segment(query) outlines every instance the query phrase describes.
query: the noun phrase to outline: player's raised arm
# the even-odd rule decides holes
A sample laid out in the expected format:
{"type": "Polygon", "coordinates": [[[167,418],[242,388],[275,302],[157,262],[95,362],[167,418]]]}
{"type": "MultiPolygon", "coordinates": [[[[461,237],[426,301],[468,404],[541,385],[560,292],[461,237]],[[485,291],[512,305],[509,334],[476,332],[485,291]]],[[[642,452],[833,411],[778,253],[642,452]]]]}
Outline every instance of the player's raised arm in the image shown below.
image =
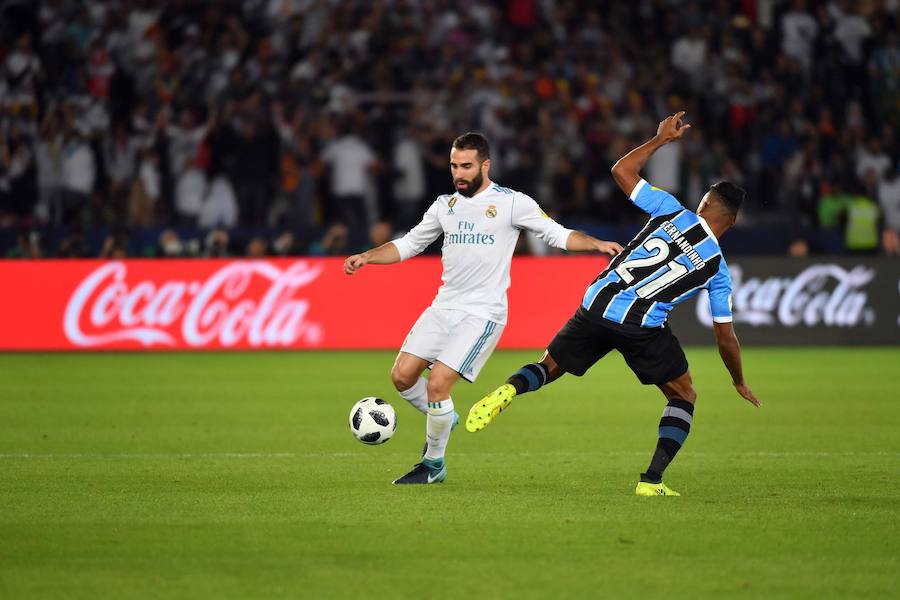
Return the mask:
{"type": "Polygon", "coordinates": [[[641,180],[640,171],[654,152],[662,146],[674,140],[680,139],[691,125],[682,123],[683,110],[666,118],[659,124],[657,134],[647,142],[634,149],[617,161],[611,170],[613,177],[620,188],[626,195],[631,196],[635,187],[641,180]]]}

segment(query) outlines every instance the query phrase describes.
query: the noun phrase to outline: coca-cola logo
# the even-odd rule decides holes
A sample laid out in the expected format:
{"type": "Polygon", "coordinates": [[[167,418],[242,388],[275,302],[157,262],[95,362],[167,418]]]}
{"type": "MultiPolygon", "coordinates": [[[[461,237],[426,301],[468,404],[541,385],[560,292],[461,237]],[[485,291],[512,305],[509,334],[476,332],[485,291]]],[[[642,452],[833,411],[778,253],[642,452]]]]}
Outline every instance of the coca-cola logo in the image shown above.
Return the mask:
{"type": "MultiPolygon", "coordinates": [[[[849,269],[833,264],[812,265],[793,277],[750,277],[744,280],[742,268],[738,265],[730,267],[733,286],[733,317],[735,322],[743,322],[756,326],[780,324],[789,327],[822,325],[832,327],[849,327],[859,325],[872,325],[875,320],[875,312],[868,304],[868,296],[864,288],[875,278],[875,269],[859,265],[849,269]]],[[[699,294],[697,306],[697,316],[700,322],[708,327],[713,325],[707,294],[699,294]]]]}
{"type": "Polygon", "coordinates": [[[296,297],[297,291],[315,280],[323,268],[300,260],[283,269],[264,261],[239,261],[227,264],[203,281],[168,280],[159,284],[148,280],[129,282],[126,263],[112,262],[99,267],[82,281],[68,301],[64,317],[64,333],[73,344],[83,347],[95,347],[126,341],[135,341],[147,347],[155,345],[201,347],[216,345],[226,348],[241,344],[257,347],[317,346],[323,336],[320,324],[308,321],[309,300],[296,297]]]}

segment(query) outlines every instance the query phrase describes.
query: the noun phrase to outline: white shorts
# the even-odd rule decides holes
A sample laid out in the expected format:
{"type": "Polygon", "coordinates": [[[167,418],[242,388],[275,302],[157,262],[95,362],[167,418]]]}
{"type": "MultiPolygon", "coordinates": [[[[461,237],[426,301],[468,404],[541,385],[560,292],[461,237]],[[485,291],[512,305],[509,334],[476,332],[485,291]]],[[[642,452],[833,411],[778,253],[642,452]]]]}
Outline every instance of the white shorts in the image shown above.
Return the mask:
{"type": "Polygon", "coordinates": [[[433,364],[438,361],[453,369],[469,382],[474,382],[482,368],[494,350],[505,326],[459,310],[428,307],[413,326],[403,344],[401,351],[417,356],[433,364]]]}

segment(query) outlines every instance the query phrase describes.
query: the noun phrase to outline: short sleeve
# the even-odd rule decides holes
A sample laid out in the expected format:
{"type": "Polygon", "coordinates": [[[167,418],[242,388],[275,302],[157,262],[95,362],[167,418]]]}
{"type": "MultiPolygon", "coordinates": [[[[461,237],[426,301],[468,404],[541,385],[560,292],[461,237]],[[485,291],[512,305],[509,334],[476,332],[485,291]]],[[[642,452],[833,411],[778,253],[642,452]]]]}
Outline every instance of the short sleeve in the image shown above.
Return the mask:
{"type": "Polygon", "coordinates": [[[719,264],[719,268],[717,272],[710,281],[708,286],[711,315],[714,323],[727,323],[732,322],[733,318],[732,313],[732,282],[729,270],[726,263],[723,258],[719,264]]]}
{"type": "Polygon", "coordinates": [[[642,178],[632,191],[630,198],[633,203],[653,217],[683,211],[685,207],[673,196],[664,190],[652,186],[642,178]]]}

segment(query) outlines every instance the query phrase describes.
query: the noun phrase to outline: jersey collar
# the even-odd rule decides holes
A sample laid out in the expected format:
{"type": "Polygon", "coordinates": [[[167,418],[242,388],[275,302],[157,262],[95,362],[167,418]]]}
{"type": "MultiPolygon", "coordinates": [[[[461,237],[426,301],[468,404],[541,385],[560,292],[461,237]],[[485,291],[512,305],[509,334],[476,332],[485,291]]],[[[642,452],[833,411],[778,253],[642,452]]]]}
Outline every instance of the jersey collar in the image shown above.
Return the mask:
{"type": "Polygon", "coordinates": [[[718,239],[713,232],[705,219],[701,215],[697,215],[701,225],[708,235],[712,238],[718,242],[718,239]]]}
{"type": "Polygon", "coordinates": [[[466,199],[472,200],[478,198],[483,195],[492,190],[493,186],[495,185],[493,181],[488,180],[488,184],[485,188],[485,189],[471,197],[466,199]]]}

